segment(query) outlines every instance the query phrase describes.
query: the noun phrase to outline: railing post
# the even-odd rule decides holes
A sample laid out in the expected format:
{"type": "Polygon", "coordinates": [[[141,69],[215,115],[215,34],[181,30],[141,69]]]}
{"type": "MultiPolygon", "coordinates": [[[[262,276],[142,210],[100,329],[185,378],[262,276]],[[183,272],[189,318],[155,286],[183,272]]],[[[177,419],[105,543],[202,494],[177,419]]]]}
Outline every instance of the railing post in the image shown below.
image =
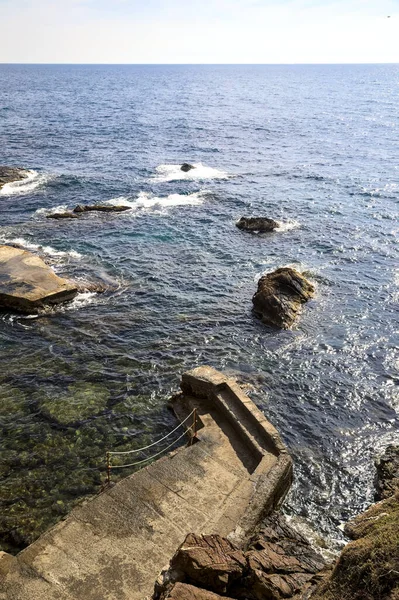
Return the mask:
{"type": "Polygon", "coordinates": [[[110,459],[110,455],[108,451],[107,451],[106,455],[107,467],[107,483],[109,486],[110,482],[110,476],[111,470],[110,459]]]}
{"type": "Polygon", "coordinates": [[[198,409],[194,408],[193,415],[192,434],[190,445],[192,445],[196,436],[197,431],[196,430],[196,422],[197,410],[198,409]]]}

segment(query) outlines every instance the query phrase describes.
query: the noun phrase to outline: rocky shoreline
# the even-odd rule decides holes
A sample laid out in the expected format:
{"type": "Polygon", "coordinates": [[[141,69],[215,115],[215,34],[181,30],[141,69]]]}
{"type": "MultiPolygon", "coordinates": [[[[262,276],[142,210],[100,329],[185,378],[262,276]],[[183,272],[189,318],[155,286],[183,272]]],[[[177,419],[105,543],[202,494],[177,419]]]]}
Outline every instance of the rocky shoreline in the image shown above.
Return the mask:
{"type": "Polygon", "coordinates": [[[321,555],[314,549],[306,538],[289,525],[281,513],[274,512],[265,518],[254,536],[241,549],[219,535],[200,536],[189,533],[156,581],[152,600],[280,600],[284,598],[299,600],[399,600],[399,447],[389,446],[383,456],[377,462],[376,497],[379,501],[346,525],[345,532],[352,541],[347,544],[334,564],[327,564],[321,555]]]}

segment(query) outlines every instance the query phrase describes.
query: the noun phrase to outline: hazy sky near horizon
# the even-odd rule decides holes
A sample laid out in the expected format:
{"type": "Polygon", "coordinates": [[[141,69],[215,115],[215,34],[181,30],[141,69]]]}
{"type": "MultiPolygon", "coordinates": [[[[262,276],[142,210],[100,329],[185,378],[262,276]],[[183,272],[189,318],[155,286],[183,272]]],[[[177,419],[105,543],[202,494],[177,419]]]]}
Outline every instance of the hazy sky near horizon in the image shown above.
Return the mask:
{"type": "Polygon", "coordinates": [[[399,0],[200,0],[88,0],[0,0],[0,17],[2,33],[0,39],[0,62],[33,63],[320,63],[399,62],[399,0]]]}

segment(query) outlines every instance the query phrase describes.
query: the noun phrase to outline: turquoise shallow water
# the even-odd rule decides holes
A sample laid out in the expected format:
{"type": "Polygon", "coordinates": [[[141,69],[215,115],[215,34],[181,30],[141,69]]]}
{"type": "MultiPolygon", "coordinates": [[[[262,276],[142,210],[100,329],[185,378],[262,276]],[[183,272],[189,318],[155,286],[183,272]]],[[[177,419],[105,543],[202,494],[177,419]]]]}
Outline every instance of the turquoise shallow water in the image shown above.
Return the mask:
{"type": "Polygon", "coordinates": [[[398,426],[398,276],[397,219],[399,174],[398,129],[398,66],[0,66],[0,164],[21,165],[33,170],[29,182],[5,187],[0,194],[0,237],[3,242],[16,242],[42,253],[58,273],[83,281],[104,281],[112,286],[104,295],[82,294],[73,303],[37,319],[24,319],[7,312],[0,313],[1,547],[17,551],[57,519],[84,495],[98,491],[103,475],[105,449],[139,447],[169,431],[176,423],[165,405],[183,370],[205,363],[227,371],[248,383],[252,398],[279,429],[296,462],[296,480],[285,510],[304,519],[332,540],[342,537],[338,525],[372,500],[372,456],[397,438],[398,426]],[[294,331],[278,331],[261,324],[251,313],[251,300],[259,274],[287,264],[306,272],[317,287],[316,298],[307,305],[294,331]],[[131,204],[132,211],[116,215],[89,214],[78,221],[49,221],[44,216],[57,207],[108,201],[131,204]],[[242,214],[263,214],[281,221],[281,229],[270,235],[248,235],[233,226],[242,214]],[[196,170],[182,175],[177,165],[185,160],[197,164],[196,170]]]}

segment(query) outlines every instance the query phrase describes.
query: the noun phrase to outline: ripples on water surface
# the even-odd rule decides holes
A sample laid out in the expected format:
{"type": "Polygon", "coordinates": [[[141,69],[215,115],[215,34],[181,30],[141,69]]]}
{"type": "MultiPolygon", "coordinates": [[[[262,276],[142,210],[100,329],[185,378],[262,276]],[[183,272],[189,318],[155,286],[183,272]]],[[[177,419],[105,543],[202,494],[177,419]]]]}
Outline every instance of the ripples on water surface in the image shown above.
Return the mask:
{"type": "Polygon", "coordinates": [[[19,243],[42,254],[59,273],[83,281],[104,281],[112,287],[106,294],[82,293],[70,304],[39,318],[27,319],[4,312],[0,315],[1,536],[3,549],[18,550],[67,511],[80,498],[99,489],[106,448],[136,448],[164,434],[175,424],[165,405],[182,372],[199,364],[211,364],[249,382],[252,398],[279,429],[295,460],[296,480],[285,510],[306,520],[330,540],[340,539],[339,524],[372,501],[372,457],[397,437],[397,344],[398,254],[396,245],[398,189],[398,66],[206,66],[1,66],[0,71],[0,164],[21,165],[33,170],[28,181],[5,187],[0,194],[1,241],[19,243]],[[262,324],[251,314],[251,299],[260,273],[288,264],[306,272],[317,285],[317,293],[293,331],[277,331],[262,324]],[[122,214],[88,214],[74,221],[48,221],[44,216],[57,208],[105,201],[130,205],[133,210],[122,214]],[[270,235],[251,235],[236,229],[233,223],[244,214],[263,214],[281,221],[280,230],[270,235]],[[196,163],[197,170],[183,174],[176,165],[185,161],[196,163]]]}

